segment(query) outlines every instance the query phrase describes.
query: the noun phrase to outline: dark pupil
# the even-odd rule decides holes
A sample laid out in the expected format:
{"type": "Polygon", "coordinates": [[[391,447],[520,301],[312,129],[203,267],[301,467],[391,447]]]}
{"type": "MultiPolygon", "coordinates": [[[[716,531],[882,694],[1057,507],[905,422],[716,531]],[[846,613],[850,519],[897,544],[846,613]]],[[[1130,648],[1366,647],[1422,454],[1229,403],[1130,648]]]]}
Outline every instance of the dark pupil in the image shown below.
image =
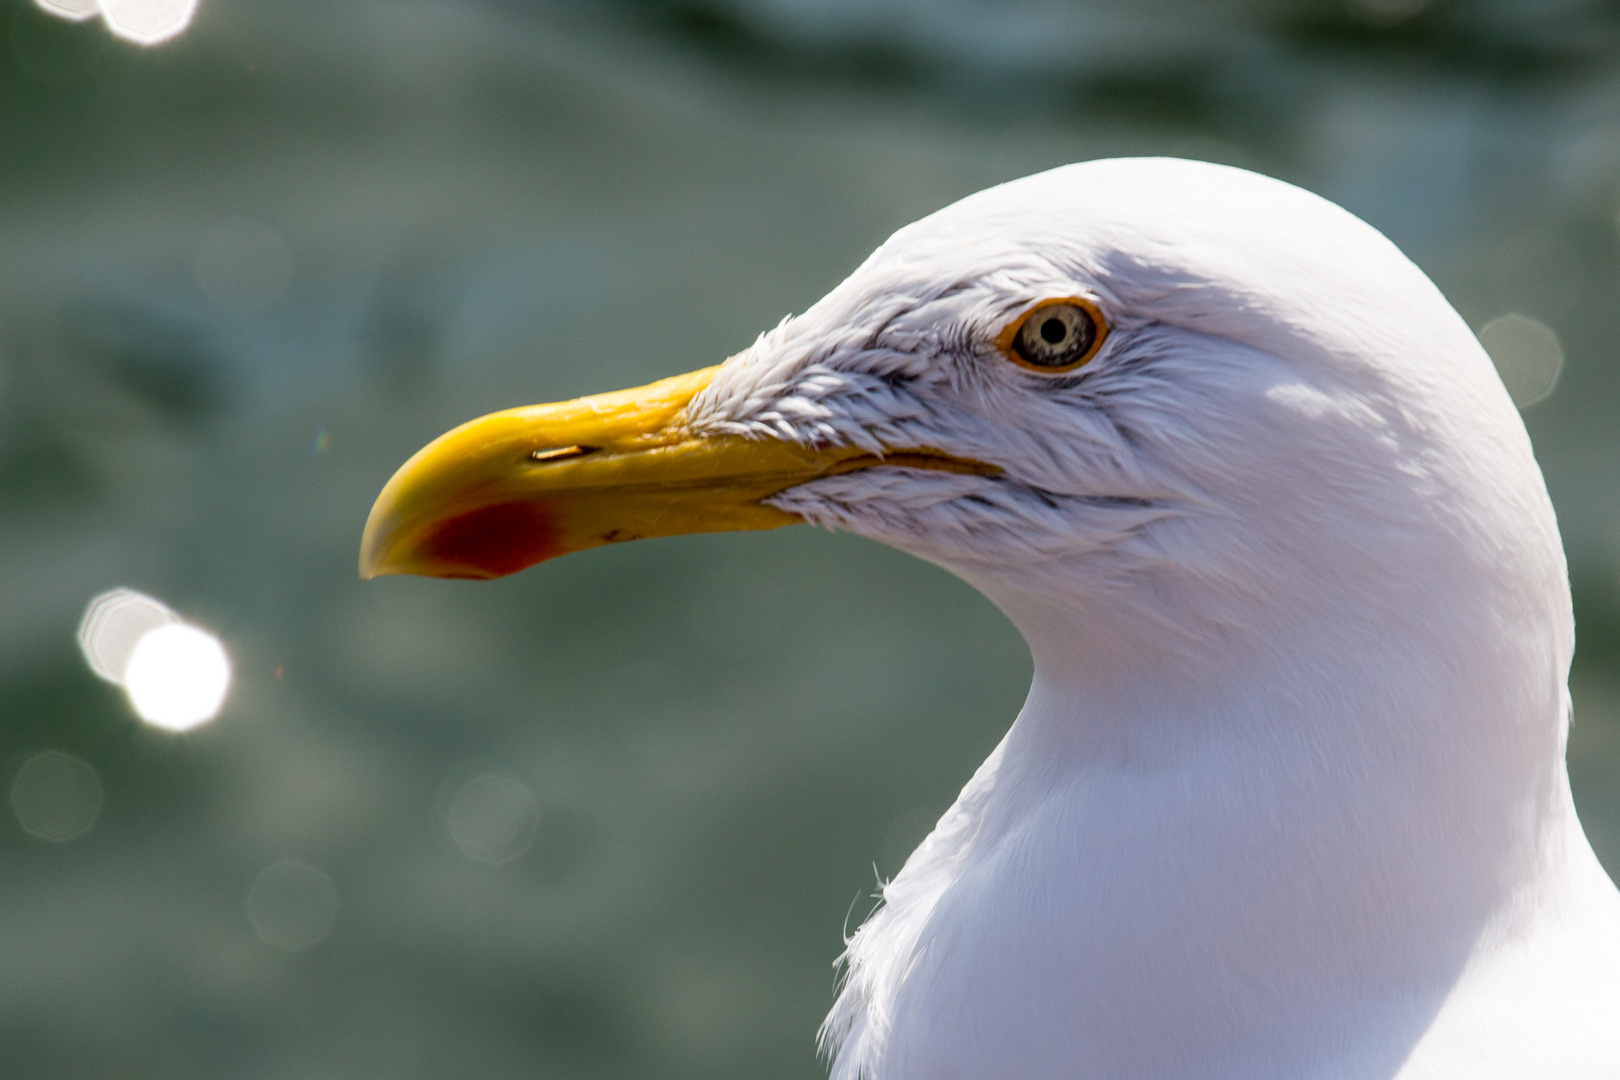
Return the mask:
{"type": "Polygon", "coordinates": [[[1023,322],[1010,344],[1018,359],[1030,366],[1045,370],[1066,370],[1083,361],[1096,343],[1097,327],[1091,316],[1076,304],[1053,303],[1044,306],[1023,322]]]}

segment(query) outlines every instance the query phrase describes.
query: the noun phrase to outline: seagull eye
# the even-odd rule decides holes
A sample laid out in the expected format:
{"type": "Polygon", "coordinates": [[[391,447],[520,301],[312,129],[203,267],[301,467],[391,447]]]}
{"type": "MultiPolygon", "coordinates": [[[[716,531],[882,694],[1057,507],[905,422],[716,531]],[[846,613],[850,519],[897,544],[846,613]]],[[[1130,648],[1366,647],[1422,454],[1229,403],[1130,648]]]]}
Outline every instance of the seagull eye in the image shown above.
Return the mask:
{"type": "Polygon", "coordinates": [[[1106,326],[1096,308],[1088,301],[1075,298],[1044,302],[1024,314],[1008,326],[997,343],[1003,352],[1020,365],[1043,372],[1062,372],[1078,368],[1094,356],[1106,333],[1106,326]]]}

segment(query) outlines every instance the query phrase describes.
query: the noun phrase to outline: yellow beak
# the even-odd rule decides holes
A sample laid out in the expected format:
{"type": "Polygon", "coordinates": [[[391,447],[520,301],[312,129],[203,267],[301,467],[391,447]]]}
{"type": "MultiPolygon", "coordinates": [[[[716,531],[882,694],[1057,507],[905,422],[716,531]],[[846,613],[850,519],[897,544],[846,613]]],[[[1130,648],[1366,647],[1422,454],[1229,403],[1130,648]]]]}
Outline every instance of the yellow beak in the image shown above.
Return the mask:
{"type": "Polygon", "coordinates": [[[760,500],[812,479],[882,464],[994,475],[997,468],[924,449],[877,455],[847,446],[814,447],[775,439],[693,433],[685,423],[687,405],[712,379],[718,368],[709,368],[637,388],[564,402],[501,411],[469,422],[436,439],[409,459],[388,482],[371,510],[362,539],[359,567],[362,578],[405,573],[439,577],[496,578],[563,554],[615,542],[688,533],[776,528],[802,519],[763,504],[760,500]]]}

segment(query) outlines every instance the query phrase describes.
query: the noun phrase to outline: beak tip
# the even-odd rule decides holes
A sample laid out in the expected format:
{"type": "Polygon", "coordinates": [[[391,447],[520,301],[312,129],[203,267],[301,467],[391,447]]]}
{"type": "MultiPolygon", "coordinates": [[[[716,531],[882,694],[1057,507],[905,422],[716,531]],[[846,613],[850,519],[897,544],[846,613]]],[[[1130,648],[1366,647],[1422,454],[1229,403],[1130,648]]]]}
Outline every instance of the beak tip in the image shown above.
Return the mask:
{"type": "Polygon", "coordinates": [[[394,546],[388,543],[385,536],[386,528],[382,519],[386,515],[381,515],[374,508],[363,529],[358,560],[358,571],[360,579],[366,581],[396,572],[389,565],[390,549],[394,546]]]}

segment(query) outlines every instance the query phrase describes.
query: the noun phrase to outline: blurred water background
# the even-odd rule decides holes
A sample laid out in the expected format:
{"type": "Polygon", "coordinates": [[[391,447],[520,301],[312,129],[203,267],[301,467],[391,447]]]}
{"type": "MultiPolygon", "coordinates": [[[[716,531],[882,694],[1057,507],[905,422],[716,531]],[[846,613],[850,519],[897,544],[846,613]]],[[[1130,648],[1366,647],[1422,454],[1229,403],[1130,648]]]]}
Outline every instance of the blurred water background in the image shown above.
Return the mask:
{"type": "Polygon", "coordinates": [[[1016,0],[398,0],[205,0],[187,33],[151,49],[9,0],[0,4],[0,821],[0,1076],[22,1078],[817,1077],[812,1033],[830,1001],[841,936],[997,740],[1020,704],[1030,669],[1020,640],[988,603],[944,573],[867,542],[811,530],[684,538],[591,551],[494,584],[356,578],[356,544],[370,502],[393,469],[428,438],[483,411],[637,384],[716,362],[824,293],[894,228],[985,185],[1065,162],[1119,154],[1178,154],[1255,167],[1332,197],[1386,232],[1427,270],[1484,339],[1521,403],[1560,513],[1575,582],[1579,633],[1570,767],[1585,825],[1611,872],[1620,871],[1620,230],[1620,7],[1586,0],[1016,0]],[[118,687],[95,677],[74,639],[87,603],[115,586],[139,589],[223,640],[236,674],[220,718],[183,734],[140,723],[118,687]]]}

